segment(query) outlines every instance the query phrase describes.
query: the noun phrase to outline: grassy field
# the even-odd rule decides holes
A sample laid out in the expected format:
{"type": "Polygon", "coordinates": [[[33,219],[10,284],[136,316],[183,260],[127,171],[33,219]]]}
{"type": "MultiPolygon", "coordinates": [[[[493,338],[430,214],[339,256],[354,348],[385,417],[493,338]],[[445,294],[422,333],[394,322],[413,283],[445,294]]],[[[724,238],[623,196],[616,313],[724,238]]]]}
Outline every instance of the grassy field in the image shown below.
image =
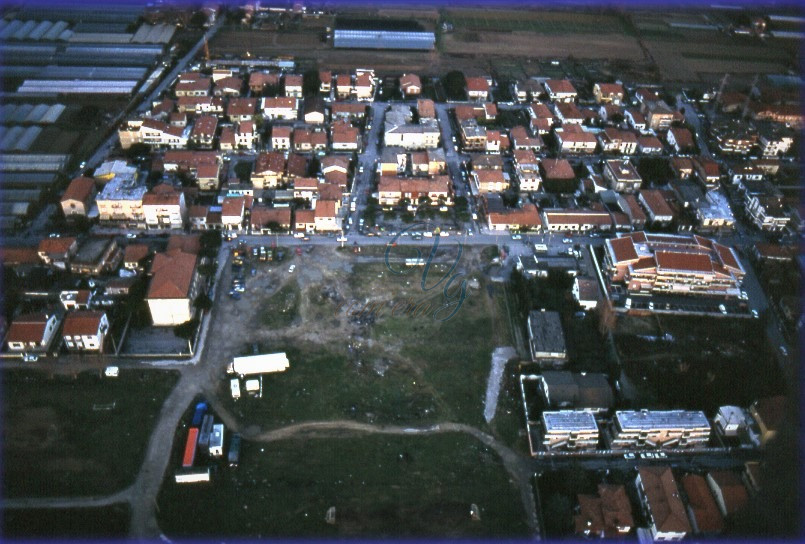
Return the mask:
{"type": "Polygon", "coordinates": [[[718,326],[713,326],[713,319],[693,317],[662,317],[638,319],[632,318],[624,325],[619,324],[615,334],[615,341],[627,374],[634,384],[640,384],[655,395],[659,404],[672,408],[699,409],[712,413],[724,404],[747,406],[757,399],[782,392],[783,386],[778,369],[759,320],[743,319],[718,319],[718,326]]]}
{"type": "Polygon", "coordinates": [[[2,534],[9,538],[29,539],[38,537],[51,539],[62,538],[101,538],[108,539],[125,537],[129,531],[130,512],[127,504],[116,504],[107,507],[62,509],[20,509],[4,510],[2,518],[2,534]]]}
{"type": "MultiPolygon", "coordinates": [[[[527,527],[518,492],[495,453],[470,437],[456,434],[409,437],[367,435],[359,437],[288,440],[266,444],[243,442],[240,467],[234,469],[221,467],[210,484],[176,485],[169,473],[158,498],[159,526],[171,537],[195,537],[217,534],[255,538],[278,537],[428,537],[526,537],[527,527]],[[325,523],[325,514],[332,505],[336,508],[336,524],[325,523]],[[469,514],[473,502],[480,508],[481,521],[471,521],[469,514]]],[[[181,448],[176,446],[174,454],[178,464],[181,448]]]]}
{"type": "Polygon", "coordinates": [[[298,309],[300,297],[300,291],[298,286],[294,281],[284,286],[271,297],[266,305],[261,307],[259,319],[262,325],[272,328],[281,328],[290,325],[298,315],[298,309]]]}
{"type": "Polygon", "coordinates": [[[102,494],[117,491],[131,483],[140,467],[150,432],[163,402],[178,379],[178,373],[157,370],[139,371],[123,369],[118,379],[101,379],[97,372],[80,374],[75,378],[59,376],[50,378],[40,372],[24,370],[11,370],[3,372],[3,495],[7,497],[30,497],[102,494]]]}

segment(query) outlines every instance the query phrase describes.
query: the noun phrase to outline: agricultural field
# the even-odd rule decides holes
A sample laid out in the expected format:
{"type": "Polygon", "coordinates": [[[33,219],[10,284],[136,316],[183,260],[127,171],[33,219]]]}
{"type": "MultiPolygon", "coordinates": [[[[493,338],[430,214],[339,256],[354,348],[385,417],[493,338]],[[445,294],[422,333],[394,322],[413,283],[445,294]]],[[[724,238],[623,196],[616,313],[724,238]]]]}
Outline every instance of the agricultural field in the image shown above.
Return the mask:
{"type": "MultiPolygon", "coordinates": [[[[174,483],[170,470],[158,499],[158,516],[160,527],[169,537],[196,537],[217,534],[254,538],[279,537],[443,537],[457,538],[524,537],[529,533],[519,494],[496,453],[471,437],[454,433],[422,436],[362,435],[346,437],[323,433],[317,436],[268,442],[243,441],[239,468],[219,467],[211,484],[183,485],[174,483]],[[478,505],[481,520],[473,521],[470,516],[471,504],[478,505]],[[330,507],[335,507],[334,524],[327,524],[325,516],[330,507]]],[[[173,467],[179,463],[182,447],[175,446],[173,467]]]]}
{"type": "Polygon", "coordinates": [[[28,370],[8,370],[3,372],[3,395],[2,418],[4,422],[2,438],[3,458],[3,497],[42,497],[105,494],[121,490],[132,482],[140,467],[151,431],[163,403],[178,379],[178,372],[122,369],[117,379],[101,378],[98,371],[69,376],[48,377],[45,373],[28,370]]]}
{"type": "Polygon", "coordinates": [[[625,33],[628,29],[619,15],[611,15],[573,12],[513,10],[475,9],[446,9],[444,15],[445,19],[454,25],[455,29],[504,32],[517,31],[559,35],[573,34],[625,33]]]}

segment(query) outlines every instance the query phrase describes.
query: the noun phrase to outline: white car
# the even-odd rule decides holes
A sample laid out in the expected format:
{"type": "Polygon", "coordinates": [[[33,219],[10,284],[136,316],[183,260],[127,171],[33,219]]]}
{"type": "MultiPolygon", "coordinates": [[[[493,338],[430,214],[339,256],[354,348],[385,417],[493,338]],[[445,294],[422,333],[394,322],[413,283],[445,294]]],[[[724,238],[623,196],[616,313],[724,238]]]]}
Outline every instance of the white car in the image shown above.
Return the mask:
{"type": "Polygon", "coordinates": [[[298,238],[302,238],[306,235],[302,232],[298,232],[293,234],[294,238],[300,239],[298,238]]]}
{"type": "Polygon", "coordinates": [[[569,238],[563,238],[562,241],[563,243],[568,244],[573,243],[573,240],[569,238]]]}
{"type": "Polygon", "coordinates": [[[288,270],[289,273],[293,273],[294,272],[296,267],[295,264],[291,264],[288,270]]]}
{"type": "Polygon", "coordinates": [[[648,306],[649,310],[654,310],[654,304],[653,302],[649,302],[648,306]]]}
{"type": "Polygon", "coordinates": [[[23,361],[26,362],[37,362],[39,358],[39,356],[35,354],[29,354],[27,353],[23,355],[23,361]]]}
{"type": "Polygon", "coordinates": [[[756,309],[752,309],[751,312],[751,316],[752,314],[753,318],[759,318],[759,315],[756,309]]]}
{"type": "Polygon", "coordinates": [[[445,231],[442,231],[438,234],[442,237],[448,237],[449,235],[449,233],[445,231]]]}
{"type": "Polygon", "coordinates": [[[336,237],[337,242],[346,242],[348,241],[346,236],[341,236],[337,238],[336,237]]]}

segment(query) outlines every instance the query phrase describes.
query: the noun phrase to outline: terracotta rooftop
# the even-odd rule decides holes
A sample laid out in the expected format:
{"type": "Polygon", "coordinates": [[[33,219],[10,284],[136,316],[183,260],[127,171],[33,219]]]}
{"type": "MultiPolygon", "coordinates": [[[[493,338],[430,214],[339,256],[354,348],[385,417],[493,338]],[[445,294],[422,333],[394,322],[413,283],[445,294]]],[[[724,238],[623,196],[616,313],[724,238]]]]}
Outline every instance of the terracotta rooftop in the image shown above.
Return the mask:
{"type": "Polygon", "coordinates": [[[92,336],[96,335],[101,324],[101,320],[105,316],[105,312],[101,311],[79,310],[67,314],[64,321],[62,336],[92,336]]]}
{"type": "Polygon", "coordinates": [[[76,241],[76,238],[72,237],[59,237],[57,238],[48,238],[41,240],[38,246],[38,252],[50,255],[62,255],[67,253],[76,241]]]}
{"type": "Polygon", "coordinates": [[[681,478],[681,483],[687,497],[689,506],[699,532],[712,534],[719,533],[724,529],[724,520],[712,495],[704,477],[696,474],[687,474],[681,478]]]}
{"type": "Polygon", "coordinates": [[[487,79],[484,77],[466,77],[466,87],[468,91],[473,92],[489,92],[489,85],[487,79]]]}
{"type": "Polygon", "coordinates": [[[614,238],[605,242],[612,247],[614,257],[617,263],[624,263],[630,261],[635,261],[638,259],[638,255],[631,237],[623,237],[621,238],[614,238]]]}
{"type": "Polygon", "coordinates": [[[8,342],[21,342],[28,343],[35,342],[37,343],[42,341],[49,316],[42,312],[36,313],[24,314],[14,318],[8,329],[6,340],[8,342]]]}
{"type": "Polygon", "coordinates": [[[531,203],[526,203],[519,209],[512,209],[501,212],[491,212],[488,214],[489,222],[494,225],[516,225],[533,228],[540,227],[542,224],[538,211],[535,205],[531,203]]]}
{"type": "Polygon", "coordinates": [[[690,533],[692,529],[687,517],[684,506],[679,496],[679,491],[670,467],[644,467],[638,468],[638,472],[653,519],[658,531],[663,532],[690,533]]]}
{"type": "Polygon", "coordinates": [[[541,164],[545,179],[575,179],[575,174],[571,165],[566,159],[542,159],[541,164]]]}
{"type": "Polygon", "coordinates": [[[87,202],[91,196],[95,188],[95,182],[93,178],[85,177],[77,177],[71,181],[61,199],[61,203],[70,200],[77,200],[83,202],[87,202]]]}
{"type": "Polygon", "coordinates": [[[257,104],[257,98],[231,98],[228,103],[226,110],[226,115],[231,116],[252,115],[256,112],[257,104]]]}
{"type": "Polygon", "coordinates": [[[170,251],[176,249],[180,249],[182,252],[190,254],[198,254],[201,248],[200,235],[198,234],[174,234],[169,237],[166,251],[170,251]]]}
{"type": "Polygon", "coordinates": [[[577,92],[575,88],[569,80],[565,79],[559,80],[554,79],[550,79],[545,81],[545,87],[555,94],[558,93],[571,93],[575,94],[577,92]]]}
{"type": "Polygon", "coordinates": [[[268,223],[275,222],[282,226],[286,226],[290,225],[291,219],[291,212],[290,208],[270,208],[263,206],[255,206],[252,210],[250,219],[252,228],[260,228],[265,227],[268,223]]]}
{"type": "Polygon", "coordinates": [[[657,265],[658,270],[674,270],[692,272],[697,272],[712,273],[713,269],[712,263],[710,259],[707,255],[668,251],[656,251],[654,255],[657,265]]]}
{"type": "Polygon", "coordinates": [[[125,247],[123,263],[138,263],[150,255],[150,247],[146,244],[132,244],[125,247]]]}
{"type": "Polygon", "coordinates": [[[241,218],[244,216],[245,208],[245,197],[226,197],[222,204],[222,217],[237,217],[241,218]]]}
{"type": "Polygon", "coordinates": [[[722,496],[726,510],[725,515],[730,516],[739,512],[747,506],[749,499],[747,490],[740,478],[735,472],[728,470],[720,470],[708,472],[708,479],[710,480],[711,488],[718,488],[722,496]]]}
{"type": "Polygon", "coordinates": [[[196,265],[197,255],[184,253],[181,249],[174,249],[161,253],[156,253],[151,268],[152,277],[147,295],[147,299],[183,299],[189,296],[196,265]]]}
{"type": "Polygon", "coordinates": [[[257,157],[253,171],[255,174],[259,174],[267,172],[282,173],[285,169],[286,159],[282,153],[274,152],[267,153],[260,153],[257,157]]]}

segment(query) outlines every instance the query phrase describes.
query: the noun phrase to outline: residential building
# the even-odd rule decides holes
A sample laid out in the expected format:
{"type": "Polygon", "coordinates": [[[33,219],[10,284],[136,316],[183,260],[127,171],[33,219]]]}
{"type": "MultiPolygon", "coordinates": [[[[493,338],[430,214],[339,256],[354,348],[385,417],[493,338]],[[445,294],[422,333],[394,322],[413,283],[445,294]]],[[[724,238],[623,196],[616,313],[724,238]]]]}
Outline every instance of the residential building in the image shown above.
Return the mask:
{"type": "Polygon", "coordinates": [[[639,191],[638,200],[646,211],[649,224],[656,225],[666,226],[671,224],[675,218],[674,212],[667,202],[661,191],[656,189],[645,189],[639,191]]]}
{"type": "Polygon", "coordinates": [[[542,181],[539,171],[539,163],[534,152],[530,149],[517,149],[513,151],[513,159],[515,167],[515,173],[519,183],[519,188],[521,192],[534,192],[539,191],[542,181]]]}
{"type": "Polygon", "coordinates": [[[690,130],[680,127],[671,127],[666,134],[666,142],[678,153],[693,153],[696,149],[693,135],[690,130]]]}
{"type": "Polygon", "coordinates": [[[337,74],[336,77],[336,95],[338,99],[348,99],[352,91],[352,78],[350,74],[337,74]]]}
{"type": "Polygon", "coordinates": [[[545,89],[551,101],[556,102],[563,102],[567,103],[574,102],[577,97],[577,91],[570,81],[566,79],[561,80],[549,79],[544,82],[545,89]]]}
{"type": "Polygon", "coordinates": [[[567,125],[561,130],[555,130],[555,134],[562,153],[585,153],[590,154],[595,152],[598,144],[596,136],[593,133],[585,131],[575,125],[567,125]],[[575,126],[579,130],[573,130],[575,126]]]}
{"type": "Polygon", "coordinates": [[[298,99],[293,97],[277,97],[275,98],[265,97],[261,99],[261,108],[264,118],[271,120],[296,120],[298,115],[298,99]]]}
{"type": "Polygon", "coordinates": [[[414,149],[437,148],[439,144],[440,134],[437,120],[420,119],[420,123],[416,124],[412,123],[412,113],[410,107],[403,105],[393,105],[386,113],[384,123],[384,146],[401,147],[407,149],[414,149]]]}
{"type": "Polygon", "coordinates": [[[114,238],[97,238],[93,237],[86,240],[81,243],[77,252],[70,262],[70,270],[73,274],[87,276],[97,276],[117,270],[123,258],[123,252],[119,247],[114,238]]]}
{"type": "Polygon", "coordinates": [[[251,211],[250,220],[251,234],[271,234],[277,231],[278,228],[280,233],[288,233],[291,229],[291,212],[290,208],[270,208],[263,206],[254,206],[251,211]]]}
{"type": "Polygon", "coordinates": [[[593,87],[593,94],[597,103],[602,104],[611,104],[620,105],[623,101],[625,94],[623,86],[616,83],[595,83],[593,87]]]}
{"type": "Polygon", "coordinates": [[[579,504],[578,513],[574,514],[574,522],[575,534],[587,538],[610,538],[623,537],[630,533],[634,525],[634,518],[629,498],[623,485],[605,484],[598,484],[598,495],[578,495],[577,499],[579,504]]]}
{"type": "Polygon", "coordinates": [[[236,125],[235,138],[235,145],[237,149],[253,149],[259,142],[259,134],[255,129],[254,121],[241,121],[236,125]]]}
{"type": "Polygon", "coordinates": [[[633,108],[627,108],[624,113],[625,120],[626,120],[629,126],[638,131],[643,132],[647,130],[647,124],[645,116],[637,109],[633,108]]]}
{"type": "Polygon", "coordinates": [[[608,182],[610,188],[618,192],[622,192],[633,193],[638,191],[643,181],[635,168],[629,160],[618,160],[612,159],[606,160],[603,170],[603,176],[608,182]]]}
{"type": "Polygon", "coordinates": [[[175,93],[176,97],[193,96],[209,96],[212,82],[211,78],[198,77],[197,79],[189,80],[180,80],[175,87],[175,93]]]}
{"type": "Polygon", "coordinates": [[[710,190],[704,195],[704,199],[695,206],[697,220],[702,230],[709,231],[733,229],[736,221],[726,196],[721,190],[710,190]]]}
{"type": "Polygon", "coordinates": [[[540,163],[540,167],[546,190],[551,192],[570,193],[574,192],[577,186],[575,173],[572,166],[568,160],[560,158],[561,159],[542,159],[540,163]]]}
{"type": "Polygon", "coordinates": [[[697,474],[687,474],[682,477],[681,482],[687,498],[689,517],[694,533],[704,535],[718,535],[724,530],[724,520],[709,489],[705,478],[697,474]]]}
{"type": "Polygon", "coordinates": [[[612,229],[612,218],[609,212],[601,210],[585,209],[574,209],[546,209],[542,211],[542,216],[544,227],[547,231],[568,232],[601,231],[607,231],[612,229]]]}
{"type": "Polygon", "coordinates": [[[485,101],[489,98],[490,85],[486,77],[467,77],[465,90],[469,100],[485,101]]]}
{"type": "Polygon", "coordinates": [[[215,81],[213,88],[213,96],[236,97],[240,97],[243,84],[243,80],[238,77],[224,77],[215,81]]]}
{"type": "Polygon", "coordinates": [[[655,131],[667,131],[671,126],[671,124],[674,120],[674,112],[667,103],[662,100],[642,102],[641,110],[645,116],[646,122],[646,127],[655,131]]]}
{"type": "Polygon", "coordinates": [[[39,313],[23,314],[13,318],[6,334],[5,341],[9,351],[20,352],[40,352],[48,350],[61,321],[56,314],[40,312],[39,313]]]}
{"type": "Polygon", "coordinates": [[[644,448],[658,449],[663,448],[685,449],[706,447],[710,439],[711,429],[709,422],[703,412],[699,411],[670,410],[660,411],[639,410],[641,411],[616,411],[611,427],[611,449],[644,448]]]}
{"type": "Polygon", "coordinates": [[[252,72],[249,76],[249,87],[254,95],[260,95],[268,89],[278,87],[280,79],[279,74],[275,74],[260,72],[252,72]]]}
{"type": "Polygon", "coordinates": [[[601,145],[601,149],[606,153],[614,153],[626,155],[630,155],[635,154],[638,148],[638,138],[633,132],[622,130],[612,127],[608,127],[598,134],[598,139],[601,145]]]}
{"type": "Polygon", "coordinates": [[[132,176],[116,176],[106,183],[96,198],[99,214],[99,220],[104,221],[114,221],[122,223],[131,228],[145,228],[145,218],[142,203],[143,197],[147,191],[145,180],[138,180],[136,174],[132,176]]]}
{"type": "Polygon", "coordinates": [[[703,187],[707,190],[719,189],[720,183],[721,175],[718,163],[711,159],[704,157],[696,157],[692,160],[693,170],[696,178],[703,187]]]}
{"type": "Polygon", "coordinates": [[[540,151],[544,145],[542,138],[538,135],[531,137],[523,126],[515,126],[510,131],[510,136],[512,144],[512,148],[515,150],[532,150],[536,152],[540,151]]]}
{"type": "Polygon", "coordinates": [[[232,98],[227,102],[226,113],[227,118],[232,122],[240,122],[253,121],[257,108],[257,98],[232,98]]]}
{"type": "Polygon", "coordinates": [[[310,233],[314,232],[316,223],[315,220],[315,210],[309,210],[297,209],[294,213],[294,230],[297,232],[301,232],[310,233]]]}
{"type": "Polygon", "coordinates": [[[710,128],[710,134],[717,148],[722,154],[735,155],[747,155],[758,144],[758,135],[754,127],[741,120],[733,120],[728,122],[716,123],[710,128]]]}
{"type": "Polygon", "coordinates": [[[179,229],[183,228],[187,219],[187,210],[184,193],[167,184],[159,184],[150,191],[144,194],[142,200],[143,212],[147,228],[160,228],[179,229]]]}
{"type": "Polygon", "coordinates": [[[529,312],[527,327],[529,335],[529,345],[532,361],[563,364],[567,359],[567,351],[560,317],[558,312],[541,310],[529,312]]]}
{"type": "Polygon", "coordinates": [[[286,74],[284,77],[284,91],[286,97],[302,98],[303,94],[303,78],[301,75],[291,74],[286,74]]]}
{"type": "Polygon", "coordinates": [[[471,175],[474,192],[481,194],[492,192],[502,192],[509,188],[510,184],[506,176],[502,170],[473,169],[471,175]]]}
{"type": "Polygon", "coordinates": [[[761,230],[772,232],[781,232],[790,224],[791,216],[786,213],[782,193],[768,181],[758,182],[748,182],[742,182],[744,207],[747,215],[752,223],[761,230]]]}
{"type": "Polygon", "coordinates": [[[73,179],[60,199],[60,203],[63,213],[67,218],[80,216],[87,217],[96,192],[94,179],[86,177],[78,177],[73,179]]]}
{"type": "Polygon", "coordinates": [[[271,129],[271,149],[275,151],[288,150],[291,146],[291,136],[293,131],[292,127],[286,126],[273,126],[271,129]]]}
{"type": "Polygon", "coordinates": [[[403,74],[399,80],[399,85],[403,96],[408,97],[421,95],[422,85],[419,77],[415,74],[403,74]]]}
{"type": "Polygon", "coordinates": [[[303,117],[305,123],[312,124],[324,124],[326,117],[326,110],[323,101],[317,97],[311,97],[304,100],[303,117]]]}
{"type": "Polygon", "coordinates": [[[460,122],[459,127],[462,147],[464,151],[480,151],[485,152],[487,148],[487,132],[486,128],[479,125],[475,119],[469,119],[460,122]]]}
{"type": "Polygon", "coordinates": [[[374,93],[374,81],[372,75],[369,73],[360,73],[356,75],[353,90],[356,100],[372,100],[374,93]]]}
{"type": "Polygon", "coordinates": [[[225,197],[222,204],[221,210],[221,218],[224,229],[229,230],[240,231],[243,227],[243,223],[246,212],[246,203],[247,197],[225,197]]]}
{"type": "Polygon", "coordinates": [[[793,145],[795,132],[790,129],[785,129],[779,126],[762,124],[758,128],[758,143],[763,157],[772,157],[788,153],[793,145]]]}
{"type": "Polygon", "coordinates": [[[154,147],[181,148],[186,147],[190,131],[187,127],[172,126],[154,119],[132,119],[122,124],[118,131],[118,135],[122,150],[128,149],[135,144],[145,144],[154,147]]]}
{"type": "Polygon", "coordinates": [[[139,273],[145,271],[145,265],[151,254],[151,248],[146,244],[131,244],[125,247],[123,259],[123,267],[127,270],[135,271],[139,273]]]}
{"type": "Polygon", "coordinates": [[[333,103],[330,108],[332,120],[341,119],[347,120],[358,119],[363,119],[366,115],[367,106],[363,104],[345,103],[333,103]]]}
{"type": "Polygon", "coordinates": [[[417,104],[417,112],[420,119],[436,119],[436,113],[434,101],[430,99],[418,99],[417,104]]]}
{"type": "Polygon", "coordinates": [[[79,310],[68,313],[64,320],[62,335],[67,350],[103,352],[104,342],[109,329],[109,323],[106,313],[102,311],[79,310]]]}
{"type": "Polygon", "coordinates": [[[60,237],[56,238],[47,238],[40,241],[37,253],[44,264],[62,269],[67,269],[69,263],[75,255],[78,249],[77,239],[73,237],[60,237]]]}
{"type": "Polygon", "coordinates": [[[197,117],[194,123],[192,131],[190,135],[190,141],[199,147],[208,149],[212,148],[217,130],[218,122],[218,118],[214,116],[207,115],[197,117]]]}
{"type": "Polygon", "coordinates": [[[332,87],[332,72],[327,70],[319,71],[319,80],[320,84],[319,89],[320,92],[329,95],[331,91],[332,87]]]}
{"type": "Polygon", "coordinates": [[[709,472],[706,477],[708,485],[712,493],[721,515],[727,518],[732,517],[739,514],[747,507],[749,500],[748,492],[741,479],[735,472],[728,470],[719,470],[709,472]]]}
{"type": "Polygon", "coordinates": [[[575,104],[574,102],[560,102],[555,105],[555,110],[557,114],[557,117],[563,125],[567,125],[571,124],[580,125],[584,122],[585,117],[579,108],[575,104]]]}
{"type": "Polygon", "coordinates": [[[316,178],[304,177],[299,177],[294,180],[293,193],[293,198],[298,198],[310,200],[314,200],[318,194],[318,187],[319,183],[316,178]]]}
{"type": "Polygon", "coordinates": [[[146,297],[154,326],[175,326],[191,320],[193,316],[192,304],[200,289],[200,283],[196,265],[197,261],[196,255],[183,252],[180,248],[156,254],[150,269],[151,279],[146,297]]]}
{"type": "Polygon", "coordinates": [[[785,417],[785,397],[781,396],[777,396],[756,400],[750,407],[749,412],[757,426],[759,430],[760,438],[760,445],[764,447],[775,438],[785,417]]]}
{"type": "Polygon", "coordinates": [[[684,505],[681,500],[679,490],[670,467],[651,466],[638,467],[638,473],[636,479],[636,486],[639,498],[649,524],[651,535],[654,541],[674,541],[683,539],[692,532],[692,528],[688,520],[684,505]]]}
{"type": "Polygon", "coordinates": [[[748,413],[742,408],[735,406],[721,406],[718,411],[713,421],[716,428],[722,436],[732,438],[736,437],[746,429],[749,418],[748,413]]]}
{"type": "Polygon", "coordinates": [[[745,272],[734,250],[702,236],[669,235],[636,232],[628,234],[618,234],[616,238],[607,240],[604,245],[604,260],[602,266],[610,282],[621,284],[630,292],[696,295],[696,294],[730,296],[736,297],[740,295],[740,288],[745,272]]]}
{"type": "Polygon", "coordinates": [[[341,230],[341,226],[340,221],[337,216],[337,202],[329,200],[317,200],[314,211],[314,223],[316,232],[332,232],[341,230]]]}
{"type": "Polygon", "coordinates": [[[585,311],[590,311],[596,309],[602,297],[598,283],[596,279],[584,277],[575,277],[571,293],[574,299],[585,311]]]}
{"type": "Polygon", "coordinates": [[[432,179],[412,178],[403,178],[388,176],[381,176],[378,185],[378,199],[381,206],[388,207],[398,206],[401,200],[407,200],[410,206],[417,206],[421,199],[427,198],[432,206],[451,204],[451,190],[449,176],[437,176],[432,179]]]}
{"type": "Polygon", "coordinates": [[[334,123],[332,126],[332,149],[334,152],[339,151],[359,151],[361,147],[361,138],[359,129],[348,124],[334,123]]]}
{"type": "Polygon", "coordinates": [[[599,434],[598,426],[592,413],[585,411],[561,410],[563,411],[543,411],[541,417],[544,431],[542,445],[547,450],[563,450],[574,451],[595,450],[598,444],[599,434]]]}
{"type": "Polygon", "coordinates": [[[251,176],[251,181],[255,189],[272,188],[280,184],[280,179],[285,171],[286,165],[286,157],[281,153],[275,151],[267,153],[260,153],[257,157],[251,176]]]}
{"type": "Polygon", "coordinates": [[[648,155],[657,155],[662,154],[664,148],[662,142],[654,136],[639,136],[637,139],[637,149],[641,154],[648,155]]]}
{"type": "Polygon", "coordinates": [[[76,290],[64,290],[59,293],[59,300],[66,311],[73,310],[88,310],[94,298],[94,292],[88,289],[80,289],[76,290]]]}
{"type": "Polygon", "coordinates": [[[535,204],[527,203],[520,208],[514,209],[507,208],[497,211],[488,211],[487,216],[488,227],[494,231],[501,231],[505,230],[516,231],[539,231],[542,227],[542,222],[535,204]]]}

